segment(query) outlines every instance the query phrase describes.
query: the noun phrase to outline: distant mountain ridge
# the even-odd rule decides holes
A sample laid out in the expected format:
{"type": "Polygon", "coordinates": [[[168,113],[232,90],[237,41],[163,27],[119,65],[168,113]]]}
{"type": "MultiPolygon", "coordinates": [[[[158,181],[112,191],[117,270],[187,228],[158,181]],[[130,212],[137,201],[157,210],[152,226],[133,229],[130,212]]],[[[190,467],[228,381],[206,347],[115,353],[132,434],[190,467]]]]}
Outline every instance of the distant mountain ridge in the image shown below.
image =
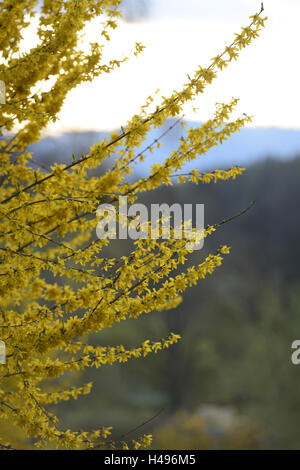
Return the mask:
{"type": "MultiPolygon", "coordinates": [[[[231,137],[221,145],[214,147],[205,155],[199,157],[197,161],[191,162],[186,169],[196,167],[202,170],[208,170],[216,168],[227,168],[234,165],[248,165],[263,160],[267,157],[272,157],[278,159],[290,159],[300,154],[300,130],[276,128],[245,128],[231,137]]],[[[34,158],[42,164],[55,161],[60,162],[71,162],[72,153],[78,156],[89,151],[90,146],[108,136],[110,132],[91,132],[69,132],[56,137],[45,137],[41,141],[30,146],[29,150],[34,153],[34,158]]],[[[196,127],[202,123],[188,122],[183,130],[177,125],[160,141],[164,144],[152,154],[148,153],[145,162],[137,164],[139,172],[146,172],[153,163],[163,160],[174,149],[178,146],[180,136],[184,135],[186,129],[192,126],[196,127]]],[[[146,147],[152,141],[157,138],[173,123],[169,120],[163,127],[151,130],[145,143],[139,148],[138,152],[146,147]]]]}

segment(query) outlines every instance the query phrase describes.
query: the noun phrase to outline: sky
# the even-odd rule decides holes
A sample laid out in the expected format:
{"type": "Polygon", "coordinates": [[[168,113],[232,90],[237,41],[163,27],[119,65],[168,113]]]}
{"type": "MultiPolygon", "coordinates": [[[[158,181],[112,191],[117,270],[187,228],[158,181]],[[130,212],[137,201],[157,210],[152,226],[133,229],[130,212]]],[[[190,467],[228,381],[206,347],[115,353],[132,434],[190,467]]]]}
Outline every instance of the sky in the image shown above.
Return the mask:
{"type": "MultiPolygon", "coordinates": [[[[108,58],[120,58],[132,53],[135,41],[141,42],[146,48],[141,55],[131,60],[109,75],[102,75],[90,83],[80,85],[70,93],[56,123],[49,126],[45,134],[59,134],[67,131],[108,130],[124,126],[133,114],[138,114],[148,95],[153,95],[159,87],[161,95],[167,96],[175,89],[179,90],[181,86],[199,65],[208,67],[211,58],[223,51],[225,45],[229,45],[240,28],[249,24],[249,16],[260,10],[260,1],[252,0],[149,0],[150,5],[147,16],[134,22],[122,21],[119,28],[112,33],[112,40],[106,53],[108,58]]],[[[235,118],[245,112],[254,117],[252,126],[300,129],[299,109],[300,105],[299,80],[300,76],[299,37],[300,0],[264,0],[265,14],[269,18],[259,38],[241,52],[239,60],[230,64],[193,104],[197,109],[196,114],[189,105],[185,110],[185,120],[202,121],[213,116],[215,102],[229,102],[233,96],[240,98],[235,118]]],[[[86,41],[99,39],[99,23],[93,23],[87,29],[86,41]]],[[[33,40],[32,28],[24,35],[24,43],[27,47],[33,40]]]]}

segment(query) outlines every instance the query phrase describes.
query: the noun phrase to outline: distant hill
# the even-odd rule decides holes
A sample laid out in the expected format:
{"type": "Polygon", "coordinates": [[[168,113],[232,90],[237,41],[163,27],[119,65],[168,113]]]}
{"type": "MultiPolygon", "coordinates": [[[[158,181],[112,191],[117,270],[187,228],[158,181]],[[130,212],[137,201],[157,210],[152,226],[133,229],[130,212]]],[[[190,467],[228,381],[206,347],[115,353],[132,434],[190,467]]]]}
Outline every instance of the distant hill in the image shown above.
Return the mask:
{"type": "MultiPolygon", "coordinates": [[[[300,153],[300,130],[276,128],[245,128],[219,146],[212,149],[204,156],[190,165],[203,169],[226,168],[233,165],[249,165],[270,156],[277,159],[290,159],[300,153]]],[[[70,161],[72,153],[79,155],[88,151],[90,146],[104,137],[109,135],[109,132],[71,132],[55,137],[46,137],[29,148],[35,153],[35,159],[42,163],[57,161],[62,162],[70,161]]],[[[190,126],[196,126],[201,123],[188,122],[184,130],[179,125],[175,126],[162,140],[163,145],[147,158],[145,162],[138,165],[139,171],[146,171],[156,161],[161,161],[173,149],[178,145],[178,140],[190,126]]],[[[161,129],[152,129],[146,142],[141,148],[145,148],[151,141],[159,137],[173,122],[169,121],[161,129]]]]}

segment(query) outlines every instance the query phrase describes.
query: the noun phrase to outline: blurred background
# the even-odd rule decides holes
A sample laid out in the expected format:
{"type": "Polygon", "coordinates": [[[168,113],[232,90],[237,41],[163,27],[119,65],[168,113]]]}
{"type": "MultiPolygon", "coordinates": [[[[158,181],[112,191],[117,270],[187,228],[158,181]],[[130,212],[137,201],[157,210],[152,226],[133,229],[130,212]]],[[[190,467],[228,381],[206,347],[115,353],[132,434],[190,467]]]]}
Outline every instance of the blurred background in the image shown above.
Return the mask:
{"type": "MultiPolygon", "coordinates": [[[[144,174],[150,165],[168,155],[188,127],[195,126],[211,116],[216,101],[229,101],[232,96],[241,97],[237,112],[254,115],[253,124],[199,160],[196,167],[201,171],[238,165],[247,167],[247,171],[235,181],[199,186],[188,184],[160,189],[144,195],[141,201],[147,203],[205,203],[205,223],[212,224],[238,213],[254,200],[256,204],[249,212],[218,229],[206,242],[203,251],[193,253],[190,264],[197,263],[221,244],[231,245],[231,254],[212,276],[184,294],[182,304],[175,310],[126,321],[94,335],[89,339],[95,344],[124,344],[130,348],[147,338],[157,340],[172,331],[181,335],[183,339],[169,350],[124,364],[89,370],[77,377],[78,383],[93,381],[92,395],[61,405],[59,414],[65,426],[83,429],[95,428],[101,425],[114,425],[114,438],[124,434],[131,438],[140,433],[154,433],[154,449],[300,449],[300,367],[291,363],[291,343],[300,336],[300,251],[299,242],[300,164],[299,71],[295,43],[300,11],[298,0],[264,1],[269,20],[260,38],[242,52],[240,60],[228,67],[197,101],[197,112],[187,108],[185,114],[186,127],[175,126],[162,142],[163,146],[137,168],[134,177],[144,174]]],[[[124,36],[123,48],[139,40],[147,46],[144,54],[108,77],[100,77],[95,83],[78,87],[66,102],[59,121],[47,130],[41,142],[30,148],[38,165],[48,166],[54,161],[69,161],[72,153],[78,155],[89,150],[90,145],[126,123],[144,102],[146,97],[160,87],[162,95],[178,88],[198,64],[205,65],[231,41],[234,33],[248,23],[248,16],[260,10],[260,3],[253,0],[204,1],[196,0],[123,0],[124,19],[110,51],[117,51],[119,34],[124,36]]],[[[125,248],[116,242],[109,253],[113,257],[119,256],[125,248]]],[[[162,133],[161,129],[150,132],[149,142],[162,133]]]]}

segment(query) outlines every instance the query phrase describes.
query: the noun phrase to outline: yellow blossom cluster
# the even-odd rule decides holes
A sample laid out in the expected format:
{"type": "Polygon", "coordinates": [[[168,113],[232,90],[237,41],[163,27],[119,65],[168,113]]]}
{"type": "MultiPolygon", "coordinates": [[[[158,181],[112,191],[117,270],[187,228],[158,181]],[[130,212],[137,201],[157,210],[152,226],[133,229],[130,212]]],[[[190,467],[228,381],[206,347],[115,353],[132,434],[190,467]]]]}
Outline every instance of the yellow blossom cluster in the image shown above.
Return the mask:
{"type": "MultiPolygon", "coordinates": [[[[95,239],[96,211],[102,200],[116,206],[120,194],[135,202],[140,192],[153,190],[161,185],[172,185],[176,176],[179,184],[186,181],[207,183],[240,175],[243,169],[237,167],[205,173],[194,170],[186,176],[178,173],[186,163],[205,155],[210,148],[219,145],[252,119],[246,115],[229,122],[230,116],[238,101],[234,99],[229,103],[217,103],[214,116],[199,127],[189,129],[176,148],[160,163],[154,165],[149,175],[134,181],[126,177],[133,171],[134,165],[160,144],[157,139],[141,151],[141,147],[152,127],[161,127],[167,119],[179,116],[185,104],[203,92],[221,70],[238,57],[241,50],[250,44],[265,24],[261,12],[251,17],[251,23],[235,36],[234,41],[212,60],[208,67],[199,67],[181,90],[160,99],[151,112],[147,109],[156,101],[149,96],[139,115],[134,115],[124,128],[92,146],[89,152],[64,164],[54,163],[50,169],[35,167],[28,146],[37,141],[50,121],[55,121],[67,95],[75,86],[118,68],[128,57],[113,59],[106,64],[103,60],[103,50],[120,18],[119,0],[44,0],[40,10],[36,45],[24,54],[19,54],[23,31],[37,13],[37,0],[2,0],[0,4],[0,79],[6,83],[6,104],[0,105],[0,128],[7,133],[0,141],[0,338],[6,344],[6,364],[0,364],[0,419],[8,420],[33,439],[37,447],[55,446],[59,448],[78,449],[102,448],[106,446],[136,449],[151,445],[151,435],[129,442],[108,441],[112,427],[103,427],[91,432],[64,430],[55,415],[46,406],[90,393],[91,384],[59,390],[52,390],[51,380],[62,376],[67,372],[108,365],[156,353],[177,342],[181,336],[172,333],[165,339],[146,340],[134,349],[123,346],[93,346],[85,343],[89,333],[97,332],[118,322],[152,312],[175,308],[181,301],[181,295],[188,287],[196,285],[220,265],[229,248],[225,246],[185,271],[177,272],[178,267],[184,264],[190,253],[185,240],[171,238],[166,240],[138,239],[129,255],[118,258],[106,258],[102,253],[110,243],[109,239],[95,239]],[[99,42],[90,44],[89,53],[79,48],[82,29],[94,18],[99,18],[99,42]],[[114,159],[113,166],[98,176],[88,170],[98,168],[109,159],[114,159]]],[[[0,447],[8,449],[14,446],[0,435],[0,447]]],[[[217,229],[217,225],[204,228],[203,238],[217,229]]],[[[133,55],[141,53],[144,47],[137,41],[133,55]]]]}

